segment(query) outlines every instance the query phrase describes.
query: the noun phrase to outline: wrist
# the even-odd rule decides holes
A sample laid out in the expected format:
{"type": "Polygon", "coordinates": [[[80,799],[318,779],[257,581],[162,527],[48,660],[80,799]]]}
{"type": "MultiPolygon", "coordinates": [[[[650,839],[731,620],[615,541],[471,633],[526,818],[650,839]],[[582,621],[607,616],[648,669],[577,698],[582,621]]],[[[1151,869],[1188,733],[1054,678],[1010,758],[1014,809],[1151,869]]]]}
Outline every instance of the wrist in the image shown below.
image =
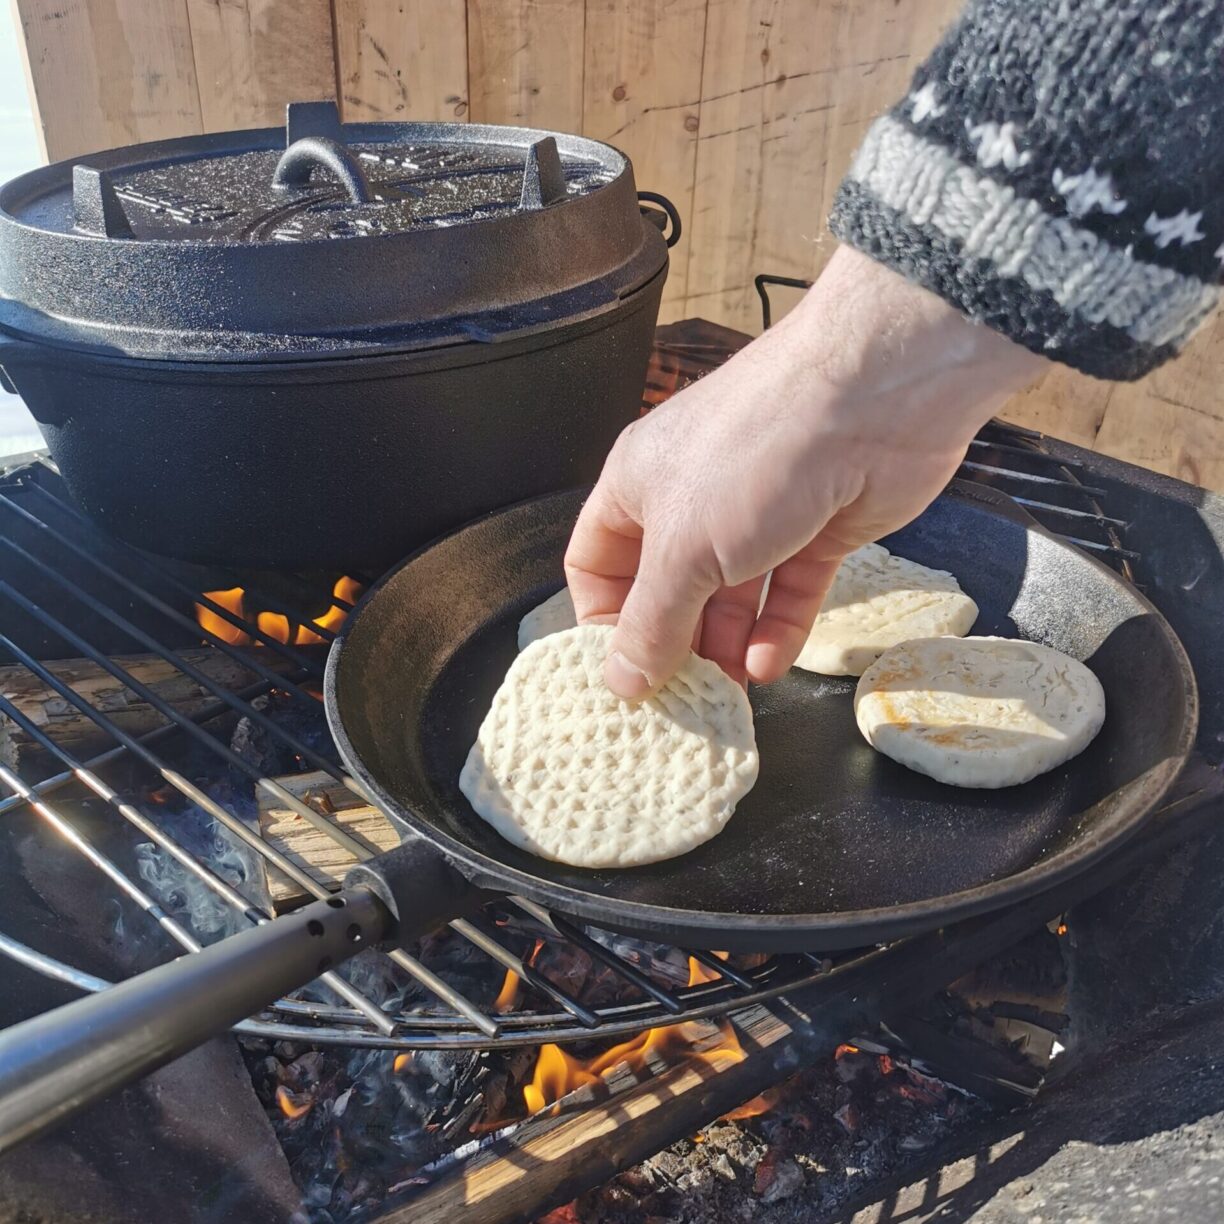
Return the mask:
{"type": "Polygon", "coordinates": [[[844,411],[855,419],[859,428],[876,423],[892,431],[910,428],[935,430],[932,442],[949,446],[966,443],[1010,395],[1037,380],[1050,363],[986,327],[972,322],[942,299],[850,247],[840,247],[803,301],[775,329],[805,381],[810,381],[823,412],[844,411]]]}

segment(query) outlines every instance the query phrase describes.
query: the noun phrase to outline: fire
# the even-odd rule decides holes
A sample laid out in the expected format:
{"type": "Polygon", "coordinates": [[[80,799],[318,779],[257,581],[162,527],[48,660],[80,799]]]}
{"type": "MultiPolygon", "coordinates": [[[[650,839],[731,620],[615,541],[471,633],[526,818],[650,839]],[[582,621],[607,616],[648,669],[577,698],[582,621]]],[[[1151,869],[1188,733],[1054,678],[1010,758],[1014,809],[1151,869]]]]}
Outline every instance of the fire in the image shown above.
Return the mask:
{"type": "Polygon", "coordinates": [[[303,1117],[311,1111],[313,1101],[308,1098],[303,1099],[296,1097],[286,1086],[282,1085],[277,1087],[275,1095],[278,1105],[286,1117],[290,1119],[297,1119],[303,1117]]]}
{"type": "Polygon", "coordinates": [[[520,980],[518,974],[511,970],[507,970],[503,984],[493,1004],[493,1010],[498,1013],[510,1012],[516,1005],[518,1000],[520,980]]]}
{"type": "MultiPolygon", "coordinates": [[[[577,1058],[556,1044],[546,1044],[541,1047],[531,1083],[524,1086],[523,1097],[529,1115],[536,1113],[583,1086],[598,1084],[608,1072],[625,1063],[634,1071],[643,1068],[652,1052],[664,1058],[685,1056],[698,1059],[718,1069],[743,1061],[746,1055],[730,1024],[723,1020],[719,1027],[720,1039],[716,1045],[697,1051],[686,1048],[709,1035],[705,1026],[691,1022],[653,1028],[590,1059],[577,1058]]],[[[734,1110],[725,1117],[734,1120],[755,1116],[768,1110],[773,1103],[763,1094],[734,1110]]],[[[718,979],[718,974],[690,956],[689,986],[718,979]]],[[[725,960],[727,953],[714,953],[725,960]]]]}
{"type": "MultiPolygon", "coordinates": [[[[204,597],[249,624],[252,618],[262,634],[279,642],[296,646],[325,645],[328,640],[303,625],[292,626],[288,617],[279,613],[249,610],[246,606],[246,594],[241,586],[232,589],[206,592],[204,597]]],[[[334,585],[332,595],[334,602],[323,615],[310,622],[314,627],[335,633],[343,623],[350,607],[360,597],[363,588],[355,579],[341,576],[334,585]]],[[[201,628],[231,645],[244,646],[253,644],[250,635],[232,624],[210,608],[200,604],[195,604],[196,619],[201,628]]]]}
{"type": "Polygon", "coordinates": [[[412,1052],[403,1052],[395,1056],[393,1063],[393,1071],[398,1074],[411,1064],[412,1060],[412,1052]]]}

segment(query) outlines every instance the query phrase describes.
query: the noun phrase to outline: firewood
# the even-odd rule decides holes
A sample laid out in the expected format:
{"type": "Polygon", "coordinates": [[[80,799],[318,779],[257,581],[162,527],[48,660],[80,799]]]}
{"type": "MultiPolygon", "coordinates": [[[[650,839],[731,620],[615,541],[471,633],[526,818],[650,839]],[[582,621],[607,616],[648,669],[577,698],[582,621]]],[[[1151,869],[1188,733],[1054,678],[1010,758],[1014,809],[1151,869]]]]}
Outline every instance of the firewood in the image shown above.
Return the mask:
{"type": "MultiPolygon", "coordinates": [[[[21,664],[0,665],[0,692],[61,747],[82,761],[115,745],[115,741],[67,700],[21,664]]],[[[166,718],[105,670],[90,660],[74,658],[46,662],[45,667],[128,734],[139,736],[166,724],[166,718]]],[[[113,661],[184,715],[194,715],[218,698],[158,654],[116,656],[113,661]]],[[[13,770],[25,766],[31,778],[45,772],[54,759],[34,738],[12,720],[0,714],[0,762],[13,770]]],[[[233,692],[258,680],[257,675],[217,649],[200,648],[180,651],[181,658],[209,677],[212,682],[233,692]]],[[[280,675],[293,671],[293,663],[272,652],[260,652],[260,662],[280,675]]]]}
{"type": "MultiPolygon", "coordinates": [[[[355,857],[299,814],[287,808],[261,788],[258,793],[260,832],[266,841],[280,851],[319,883],[330,889],[338,889],[346,873],[356,862],[355,857]]],[[[400,837],[386,816],[323,772],[313,771],[281,776],[273,779],[288,792],[330,818],[347,832],[379,852],[391,849],[400,842],[400,837]]],[[[302,887],[270,866],[267,873],[272,900],[278,911],[292,908],[307,898],[302,887]]]]}

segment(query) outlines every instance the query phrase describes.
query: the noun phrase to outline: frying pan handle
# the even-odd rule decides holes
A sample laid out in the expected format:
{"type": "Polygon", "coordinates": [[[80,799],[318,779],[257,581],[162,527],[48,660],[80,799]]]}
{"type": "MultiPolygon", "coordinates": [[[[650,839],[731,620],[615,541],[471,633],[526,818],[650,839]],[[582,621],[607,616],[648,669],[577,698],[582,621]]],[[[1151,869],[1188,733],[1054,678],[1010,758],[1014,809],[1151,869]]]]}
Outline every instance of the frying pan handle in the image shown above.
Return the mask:
{"type": "Polygon", "coordinates": [[[325,137],[306,137],[291,144],[280,157],[274,172],[272,183],[277,188],[307,185],[316,166],[327,170],[343,185],[352,204],[365,204],[371,202],[372,194],[369,183],[357,157],[339,141],[325,137]]]}
{"type": "Polygon", "coordinates": [[[336,895],[230,937],[105,990],[0,1031],[0,1153],[39,1135],[92,1103],[168,1063],[364,949],[392,938],[402,941],[458,914],[477,893],[431,847],[415,839],[391,854],[389,869],[367,865],[354,874],[370,881],[371,887],[353,886],[336,895]]]}

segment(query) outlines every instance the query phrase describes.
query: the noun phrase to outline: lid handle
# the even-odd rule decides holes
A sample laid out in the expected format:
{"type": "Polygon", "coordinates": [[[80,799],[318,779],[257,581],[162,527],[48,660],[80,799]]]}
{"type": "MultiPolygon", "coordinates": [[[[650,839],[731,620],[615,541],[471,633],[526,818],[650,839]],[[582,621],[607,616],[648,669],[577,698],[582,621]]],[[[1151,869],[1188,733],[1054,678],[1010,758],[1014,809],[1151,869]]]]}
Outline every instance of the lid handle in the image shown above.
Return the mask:
{"type": "Polygon", "coordinates": [[[317,167],[328,170],[344,187],[352,204],[365,204],[372,201],[372,192],[359,161],[355,155],[339,142],[325,137],[308,137],[295,142],[287,148],[278,161],[273,177],[273,186],[280,189],[308,184],[313,170],[317,167]]]}
{"type": "Polygon", "coordinates": [[[566,197],[567,191],[564,173],[555,139],[549,136],[531,145],[527,151],[520,205],[522,210],[541,209],[566,197]]]}
{"type": "Polygon", "coordinates": [[[134,235],[114,186],[106,172],[82,164],[75,164],[73,168],[73,216],[74,228],[81,233],[112,238],[132,238],[134,235]]]}
{"type": "Polygon", "coordinates": [[[288,103],[286,111],[286,147],[301,139],[309,137],[323,137],[341,140],[343,133],[339,112],[335,100],[299,102],[288,103]]]}

